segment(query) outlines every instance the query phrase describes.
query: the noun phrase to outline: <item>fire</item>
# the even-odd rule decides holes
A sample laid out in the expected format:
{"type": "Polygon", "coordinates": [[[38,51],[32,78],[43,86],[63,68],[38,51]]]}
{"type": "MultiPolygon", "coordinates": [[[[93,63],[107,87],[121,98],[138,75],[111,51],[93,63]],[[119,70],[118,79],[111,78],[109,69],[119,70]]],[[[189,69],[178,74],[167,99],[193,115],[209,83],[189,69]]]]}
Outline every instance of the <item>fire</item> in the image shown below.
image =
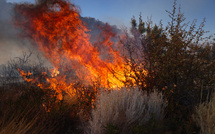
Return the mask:
{"type": "Polygon", "coordinates": [[[59,71],[55,68],[55,69],[50,70],[52,78],[53,77],[54,77],[58,75],[59,75],[59,71]]]}
{"type": "MultiPolygon", "coordinates": [[[[62,99],[62,91],[64,91],[72,96],[75,94],[75,88],[73,91],[73,83],[67,82],[66,77],[67,72],[68,73],[69,69],[73,69],[80,80],[84,81],[88,84],[92,83],[93,81],[100,80],[102,86],[111,88],[124,86],[124,82],[126,79],[124,74],[126,70],[130,71],[131,69],[126,66],[120,52],[113,49],[114,42],[110,39],[117,35],[112,31],[110,26],[108,25],[102,28],[102,36],[96,43],[104,47],[106,52],[110,56],[102,60],[101,57],[102,53],[97,50],[90,41],[90,35],[86,33],[89,31],[85,25],[80,18],[78,9],[72,4],[68,1],[64,0],[48,0],[40,4],[35,5],[31,4],[27,5],[26,4],[16,5],[15,11],[19,14],[15,18],[16,20],[15,25],[22,28],[24,32],[26,37],[32,39],[35,45],[53,65],[54,69],[50,70],[51,74],[51,77],[46,77],[46,81],[48,82],[50,87],[56,91],[59,95],[58,99],[62,99]]],[[[20,73],[25,80],[29,82],[35,82],[37,78],[31,79],[27,79],[26,76],[32,75],[21,70],[19,70],[20,73]]],[[[38,82],[38,86],[45,89],[45,84],[41,82],[38,82]]]]}

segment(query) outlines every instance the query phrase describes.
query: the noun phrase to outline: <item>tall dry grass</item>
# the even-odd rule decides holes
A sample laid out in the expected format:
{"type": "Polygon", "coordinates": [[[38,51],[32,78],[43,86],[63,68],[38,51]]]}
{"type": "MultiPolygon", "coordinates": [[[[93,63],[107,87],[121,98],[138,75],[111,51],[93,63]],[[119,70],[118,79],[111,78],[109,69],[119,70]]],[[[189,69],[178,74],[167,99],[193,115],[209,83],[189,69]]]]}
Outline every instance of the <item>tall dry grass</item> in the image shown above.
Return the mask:
{"type": "MultiPolygon", "coordinates": [[[[0,134],[45,134],[50,133],[54,134],[56,131],[55,129],[56,123],[50,121],[46,112],[42,106],[40,110],[40,108],[34,105],[31,104],[34,104],[29,101],[30,102],[16,102],[20,100],[5,100],[1,102],[0,115],[0,134]]],[[[7,96],[7,94],[4,95],[7,96]]]]}
{"type": "Polygon", "coordinates": [[[36,127],[38,125],[36,125],[39,115],[35,115],[32,120],[28,120],[29,113],[33,112],[30,110],[29,110],[26,112],[15,112],[11,114],[13,115],[8,115],[12,112],[8,110],[9,111],[4,111],[4,113],[2,117],[1,116],[0,125],[0,134],[26,134],[28,133],[37,134],[41,132],[42,128],[36,127]]]}
{"type": "Polygon", "coordinates": [[[122,88],[117,90],[113,90],[110,92],[106,91],[102,91],[99,95],[96,102],[96,108],[92,110],[92,116],[89,122],[89,124],[88,128],[85,133],[90,134],[102,134],[106,132],[105,128],[109,126],[107,125],[112,125],[117,127],[120,133],[127,133],[127,134],[131,133],[131,127],[137,125],[141,125],[153,118],[156,120],[162,120],[164,116],[164,109],[166,106],[166,102],[164,102],[163,96],[162,94],[155,91],[147,95],[147,93],[142,91],[137,88],[122,88]]]}
{"type": "Polygon", "coordinates": [[[49,93],[44,93],[41,89],[25,84],[17,84],[16,86],[10,87],[12,86],[6,87],[0,87],[0,134],[43,134],[52,133],[50,134],[58,133],[62,130],[67,131],[65,124],[67,123],[65,118],[69,118],[68,113],[67,115],[68,111],[64,106],[59,106],[53,102],[50,102],[54,100],[53,99],[49,97],[49,93]],[[43,104],[48,104],[50,103],[57,106],[53,107],[51,112],[47,112],[43,104]]]}
{"type": "Polygon", "coordinates": [[[207,101],[199,104],[195,109],[195,113],[193,114],[193,118],[196,123],[200,128],[200,133],[203,134],[215,134],[215,92],[213,92],[210,98],[210,100],[208,103],[207,101]]]}

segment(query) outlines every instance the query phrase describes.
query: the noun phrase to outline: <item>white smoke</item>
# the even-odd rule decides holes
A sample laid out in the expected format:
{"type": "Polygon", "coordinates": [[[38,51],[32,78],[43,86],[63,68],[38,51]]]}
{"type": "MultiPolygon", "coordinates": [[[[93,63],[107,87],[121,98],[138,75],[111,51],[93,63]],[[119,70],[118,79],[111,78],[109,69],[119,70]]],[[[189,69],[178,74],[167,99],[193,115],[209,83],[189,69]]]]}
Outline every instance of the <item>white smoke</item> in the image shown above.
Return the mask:
{"type": "Polygon", "coordinates": [[[37,57],[38,51],[34,48],[33,48],[31,44],[28,40],[23,40],[25,39],[21,38],[19,30],[16,29],[14,25],[13,18],[15,11],[14,13],[14,8],[15,4],[14,3],[10,3],[5,0],[0,0],[0,65],[2,64],[6,64],[10,59],[14,59],[16,57],[22,57],[23,53],[23,52],[27,52],[30,50],[34,50],[34,55],[30,58],[34,59],[37,57]]]}

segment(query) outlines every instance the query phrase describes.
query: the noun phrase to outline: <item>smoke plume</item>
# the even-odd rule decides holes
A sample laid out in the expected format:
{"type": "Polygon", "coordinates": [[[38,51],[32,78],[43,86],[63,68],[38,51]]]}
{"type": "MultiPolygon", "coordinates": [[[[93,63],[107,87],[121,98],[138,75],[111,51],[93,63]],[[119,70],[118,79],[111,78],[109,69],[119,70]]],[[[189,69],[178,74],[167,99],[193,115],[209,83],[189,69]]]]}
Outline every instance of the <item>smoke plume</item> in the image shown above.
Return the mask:
{"type": "MultiPolygon", "coordinates": [[[[15,4],[6,2],[6,0],[0,0],[0,65],[2,64],[6,64],[9,60],[14,58],[17,57],[22,57],[22,53],[33,49],[29,42],[29,41],[21,39],[19,35],[20,35],[20,32],[14,26],[13,20],[14,12],[14,8],[15,4]]],[[[32,58],[36,56],[34,55],[33,55],[32,58]]],[[[36,51],[35,54],[37,53],[36,51]]]]}

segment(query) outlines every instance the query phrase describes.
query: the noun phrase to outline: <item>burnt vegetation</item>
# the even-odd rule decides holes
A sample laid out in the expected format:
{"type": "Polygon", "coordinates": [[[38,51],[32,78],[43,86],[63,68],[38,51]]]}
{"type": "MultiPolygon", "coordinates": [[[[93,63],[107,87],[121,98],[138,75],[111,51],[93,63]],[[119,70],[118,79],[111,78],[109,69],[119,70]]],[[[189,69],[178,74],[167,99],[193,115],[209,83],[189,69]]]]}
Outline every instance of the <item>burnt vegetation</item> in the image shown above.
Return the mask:
{"type": "MultiPolygon", "coordinates": [[[[23,57],[13,59],[6,64],[1,66],[0,83],[0,134],[16,133],[17,134],[47,134],[51,133],[62,134],[95,134],[99,133],[103,134],[182,134],[201,133],[210,134],[214,134],[215,128],[209,124],[214,123],[214,116],[215,110],[213,102],[214,98],[215,76],[215,41],[212,36],[206,37],[204,29],[205,19],[198,27],[196,19],[191,22],[186,22],[186,18],[175,0],[172,11],[167,11],[171,21],[164,27],[161,21],[160,24],[155,24],[150,20],[144,22],[140,13],[138,20],[131,18],[131,28],[118,30],[114,25],[112,28],[115,33],[119,33],[123,34],[113,41],[120,41],[120,51],[125,63],[123,75],[126,78],[121,81],[124,85],[124,88],[119,88],[119,91],[103,88],[99,80],[87,85],[77,78],[75,71],[68,67],[68,71],[65,71],[69,80],[73,78],[76,82],[72,86],[71,90],[76,90],[76,96],[70,97],[67,93],[62,91],[63,96],[62,100],[56,99],[59,93],[49,87],[43,89],[37,85],[41,80],[44,84],[46,81],[45,77],[52,77],[49,71],[50,68],[46,67],[42,60],[38,55],[38,62],[32,62],[30,58],[33,52],[23,53],[23,57]],[[37,82],[31,83],[23,80],[18,69],[33,73],[28,78],[37,78],[37,82]],[[210,114],[212,119],[203,117],[210,117],[210,114]]],[[[95,36],[102,33],[98,25],[103,26],[108,25],[93,18],[81,18],[90,30],[92,44],[98,47],[95,36]]],[[[116,78],[114,68],[109,68],[116,78]]]]}

